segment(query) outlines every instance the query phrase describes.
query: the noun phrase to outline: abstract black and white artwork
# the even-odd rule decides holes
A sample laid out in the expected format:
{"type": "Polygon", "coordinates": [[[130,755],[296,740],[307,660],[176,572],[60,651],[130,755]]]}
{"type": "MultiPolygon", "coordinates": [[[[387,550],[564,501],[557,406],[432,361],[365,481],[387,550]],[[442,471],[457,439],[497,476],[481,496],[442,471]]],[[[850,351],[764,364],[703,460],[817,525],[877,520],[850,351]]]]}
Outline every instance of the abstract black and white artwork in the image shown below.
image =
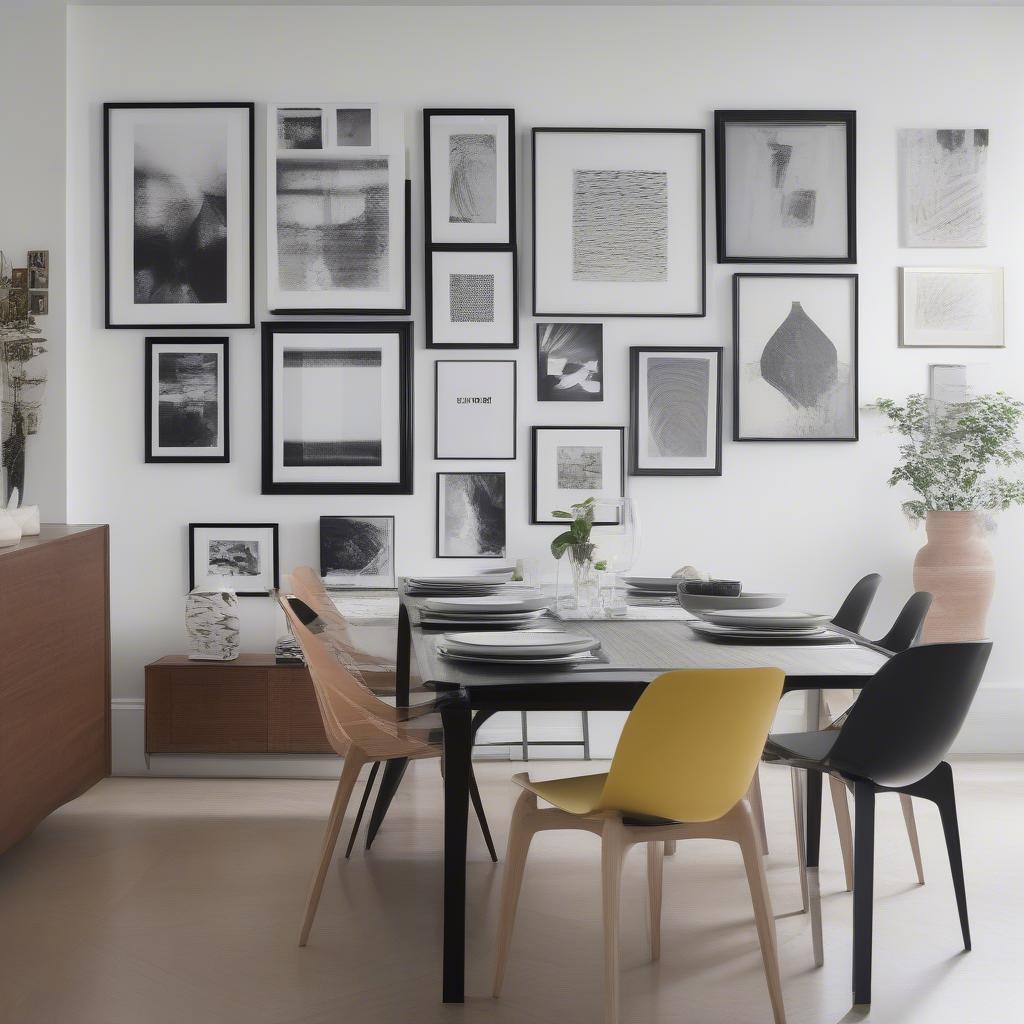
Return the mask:
{"type": "Polygon", "coordinates": [[[359,312],[400,313],[408,311],[407,195],[403,125],[398,113],[364,105],[325,104],[306,107],[268,107],[268,133],[268,304],[274,312],[359,312]]]}
{"type": "Polygon", "coordinates": [[[452,324],[473,323],[493,324],[495,317],[495,275],[491,273],[478,274],[460,273],[452,273],[449,280],[449,316],[452,324]]]}
{"type": "Polygon", "coordinates": [[[228,524],[194,523],[189,525],[189,591],[196,588],[227,589],[235,591],[238,596],[264,596],[278,586],[278,524],[228,524]]]}
{"type": "Polygon", "coordinates": [[[900,330],[900,344],[904,347],[962,347],[979,348],[1004,346],[1003,286],[1002,268],[982,267],[904,268],[900,272],[901,321],[900,330]]]}
{"type": "Polygon", "coordinates": [[[515,141],[514,110],[458,110],[426,109],[424,115],[427,243],[431,245],[513,245],[515,241],[515,141]]]}
{"type": "Polygon", "coordinates": [[[624,496],[625,476],[624,427],[543,426],[532,428],[532,469],[531,522],[557,524],[561,521],[551,514],[556,510],[562,510],[589,497],[600,499],[620,498],[624,496]]]}
{"type": "Polygon", "coordinates": [[[106,254],[106,318],[108,327],[213,326],[252,326],[252,104],[105,104],[106,254]]]}
{"type": "Polygon", "coordinates": [[[392,589],[395,585],[394,544],[394,516],[321,516],[320,521],[320,571],[324,584],[329,588],[351,587],[373,589],[392,589]]]}
{"type": "Polygon", "coordinates": [[[437,474],[437,536],[436,555],[440,558],[504,558],[506,553],[506,497],[505,474],[497,472],[452,472],[437,474]]]}
{"type": "Polygon", "coordinates": [[[715,111],[718,262],[852,263],[856,261],[855,177],[855,111],[715,111]]]}
{"type": "Polygon", "coordinates": [[[722,348],[655,347],[635,346],[630,349],[631,452],[630,471],[632,475],[721,475],[721,436],[722,348]]]}
{"type": "Polygon", "coordinates": [[[926,130],[902,130],[899,134],[901,216],[901,245],[908,247],[979,247],[987,245],[987,191],[986,172],[990,132],[986,129],[930,129],[926,130]]]}
{"type": "Polygon", "coordinates": [[[436,249],[430,252],[427,279],[428,347],[518,347],[518,319],[516,312],[515,250],[465,250],[436,249]]]}
{"type": "Polygon", "coordinates": [[[198,338],[148,338],[146,344],[145,441],[147,462],[229,462],[228,342],[226,338],[198,338]]]}
{"type": "Polygon", "coordinates": [[[742,440],[856,441],[858,436],[857,274],[738,274],[734,276],[734,440],[742,440]]]}
{"type": "Polygon", "coordinates": [[[437,360],[435,366],[435,459],[514,459],[516,455],[516,362],[512,360],[437,360]]]}
{"type": "Polygon", "coordinates": [[[271,322],[263,325],[263,493],[409,493],[411,489],[411,325],[407,323],[301,323],[271,322]]]}
{"type": "Polygon", "coordinates": [[[704,130],[678,129],[631,129],[541,128],[533,129],[534,270],[534,315],[569,316],[704,316],[705,306],[704,221],[704,130]]]}
{"type": "Polygon", "coordinates": [[[601,324],[585,323],[538,323],[537,328],[537,397],[539,401],[598,402],[603,401],[603,328],[601,324]]]}

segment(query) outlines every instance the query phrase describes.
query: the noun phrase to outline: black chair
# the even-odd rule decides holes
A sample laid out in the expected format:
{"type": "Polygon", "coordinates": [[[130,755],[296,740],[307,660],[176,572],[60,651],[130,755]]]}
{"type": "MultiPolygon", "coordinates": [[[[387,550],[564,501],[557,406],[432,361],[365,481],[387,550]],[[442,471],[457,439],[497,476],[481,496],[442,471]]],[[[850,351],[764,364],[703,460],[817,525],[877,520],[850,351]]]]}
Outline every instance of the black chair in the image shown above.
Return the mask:
{"type": "Polygon", "coordinates": [[[875,572],[863,577],[851,590],[835,615],[832,620],[833,625],[851,632],[859,633],[875,595],[881,583],[881,576],[875,572]]]}
{"type": "Polygon", "coordinates": [[[871,1003],[871,989],[875,795],[887,791],[923,798],[937,804],[941,816],[965,949],[971,948],[963,870],[951,768],[943,758],[962,727],[991,652],[991,642],[937,644],[912,647],[892,657],[865,686],[840,728],[769,737],[764,759],[807,770],[838,775],[855,796],[853,960],[853,992],[855,1005],[871,1003]]]}

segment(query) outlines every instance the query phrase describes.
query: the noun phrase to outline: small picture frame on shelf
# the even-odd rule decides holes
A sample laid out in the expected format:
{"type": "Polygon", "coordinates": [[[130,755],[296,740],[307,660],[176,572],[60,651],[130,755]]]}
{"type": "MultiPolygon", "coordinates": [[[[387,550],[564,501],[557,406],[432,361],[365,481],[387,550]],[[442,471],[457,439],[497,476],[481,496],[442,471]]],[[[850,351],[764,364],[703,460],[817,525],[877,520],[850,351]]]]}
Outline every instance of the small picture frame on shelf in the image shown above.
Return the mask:
{"type": "MultiPolygon", "coordinates": [[[[600,500],[621,498],[625,492],[625,428],[620,426],[536,426],[532,428],[531,523],[557,525],[564,521],[552,516],[553,510],[563,510],[590,497],[600,500]]],[[[595,521],[595,525],[617,525],[612,522],[595,521]]]]}
{"type": "Polygon", "coordinates": [[[504,472],[438,472],[437,477],[437,517],[436,558],[504,558],[506,554],[506,478],[504,472]]]}
{"type": "Polygon", "coordinates": [[[372,516],[348,515],[343,516],[321,516],[319,523],[320,572],[324,585],[329,589],[357,588],[362,589],[395,589],[395,516],[372,516]]]}
{"type": "Polygon", "coordinates": [[[482,249],[459,250],[435,249],[429,255],[426,282],[426,314],[428,329],[426,348],[518,348],[517,283],[515,251],[511,249],[486,250],[482,249]]]}
{"type": "Polygon", "coordinates": [[[516,458],[517,363],[513,360],[444,360],[435,361],[435,459],[493,459],[512,460],[516,458]]]}
{"type": "Polygon", "coordinates": [[[48,304],[48,291],[29,291],[29,313],[34,316],[48,315],[49,311],[48,304]]]}
{"type": "Polygon", "coordinates": [[[266,596],[279,585],[278,523],[249,524],[191,523],[189,527],[189,592],[197,587],[232,589],[239,597],[266,596]]]}

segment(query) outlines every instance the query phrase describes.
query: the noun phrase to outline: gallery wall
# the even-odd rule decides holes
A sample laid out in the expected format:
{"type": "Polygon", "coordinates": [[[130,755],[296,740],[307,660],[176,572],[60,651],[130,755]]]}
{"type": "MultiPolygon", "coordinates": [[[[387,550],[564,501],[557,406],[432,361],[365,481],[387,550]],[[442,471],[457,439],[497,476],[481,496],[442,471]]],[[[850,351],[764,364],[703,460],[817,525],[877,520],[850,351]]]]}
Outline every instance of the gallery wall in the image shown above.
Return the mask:
{"type": "MultiPolygon", "coordinates": [[[[862,412],[858,443],[732,443],[731,434],[732,273],[714,259],[713,153],[708,146],[708,316],[684,320],[609,319],[604,322],[605,400],[581,406],[536,402],[536,326],[530,310],[529,129],[534,126],[696,127],[711,130],[715,108],[852,109],[857,110],[858,264],[860,279],[860,384],[862,401],[926,390],[929,362],[985,361],[1005,389],[1024,397],[1022,255],[1024,136],[1019,100],[1024,82],[1019,50],[1024,12],[1010,9],[905,8],[187,7],[71,8],[68,29],[69,264],[77,268],[69,299],[69,519],[111,523],[113,678],[117,770],[141,772],[143,664],[183,648],[188,522],[279,522],[282,569],[315,561],[320,514],[395,514],[398,572],[449,571],[454,563],[434,561],[435,473],[440,469],[502,469],[507,473],[509,558],[544,558],[555,528],[529,525],[529,429],[534,424],[627,423],[629,345],[712,345],[725,347],[725,436],[722,477],[629,478],[643,518],[642,573],[666,573],[688,563],[759,589],[787,591],[806,608],[832,610],[859,575],[875,569],[885,577],[867,632],[881,633],[911,589],[911,564],[924,532],[910,530],[885,482],[897,447],[873,413],[862,412]],[[258,330],[231,330],[232,455],[228,465],[148,465],[143,462],[143,338],[188,332],[103,330],[102,105],[104,101],[256,101],[256,317],[266,320],[264,103],[375,101],[404,110],[412,192],[413,315],[415,326],[415,493],[407,496],[260,495],[260,347],[258,330]],[[520,311],[518,459],[514,464],[433,462],[433,363],[436,358],[507,358],[510,353],[424,350],[421,109],[437,107],[514,107],[519,135],[520,311]],[[907,250],[898,248],[897,131],[902,128],[989,128],[989,246],[980,250],[907,250]],[[1006,349],[979,352],[897,348],[897,267],[989,264],[1006,268],[1006,349]]],[[[1024,650],[1013,591],[1024,568],[1024,513],[1004,514],[992,541],[1000,578],[989,625],[996,644],[985,687],[960,748],[976,750],[1019,749],[1024,700],[1019,672],[1024,650]]],[[[266,649],[282,627],[268,599],[243,598],[243,649],[266,649]]]]}

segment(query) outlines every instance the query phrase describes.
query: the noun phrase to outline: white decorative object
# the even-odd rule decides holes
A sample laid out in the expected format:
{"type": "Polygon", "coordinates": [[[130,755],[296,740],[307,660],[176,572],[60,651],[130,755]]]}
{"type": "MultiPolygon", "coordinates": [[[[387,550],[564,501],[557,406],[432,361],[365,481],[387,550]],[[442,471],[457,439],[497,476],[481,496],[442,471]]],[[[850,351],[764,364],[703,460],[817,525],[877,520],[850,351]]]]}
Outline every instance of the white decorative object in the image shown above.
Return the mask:
{"type": "Polygon", "coordinates": [[[188,594],[186,608],[186,626],[190,643],[190,660],[231,661],[239,656],[239,631],[238,598],[234,591],[226,588],[195,588],[188,594]]]}
{"type": "Polygon", "coordinates": [[[14,488],[8,504],[7,512],[20,527],[22,536],[35,536],[40,534],[40,514],[38,506],[19,506],[20,497],[18,488],[14,488]]]}
{"type": "Polygon", "coordinates": [[[710,575],[706,572],[701,571],[691,565],[687,565],[677,570],[673,574],[673,578],[678,578],[686,580],[706,581],[710,580],[710,575]]]}
{"type": "Polygon", "coordinates": [[[14,517],[5,510],[0,507],[0,547],[5,547],[17,545],[20,541],[22,536],[22,532],[20,527],[14,517]]]}

